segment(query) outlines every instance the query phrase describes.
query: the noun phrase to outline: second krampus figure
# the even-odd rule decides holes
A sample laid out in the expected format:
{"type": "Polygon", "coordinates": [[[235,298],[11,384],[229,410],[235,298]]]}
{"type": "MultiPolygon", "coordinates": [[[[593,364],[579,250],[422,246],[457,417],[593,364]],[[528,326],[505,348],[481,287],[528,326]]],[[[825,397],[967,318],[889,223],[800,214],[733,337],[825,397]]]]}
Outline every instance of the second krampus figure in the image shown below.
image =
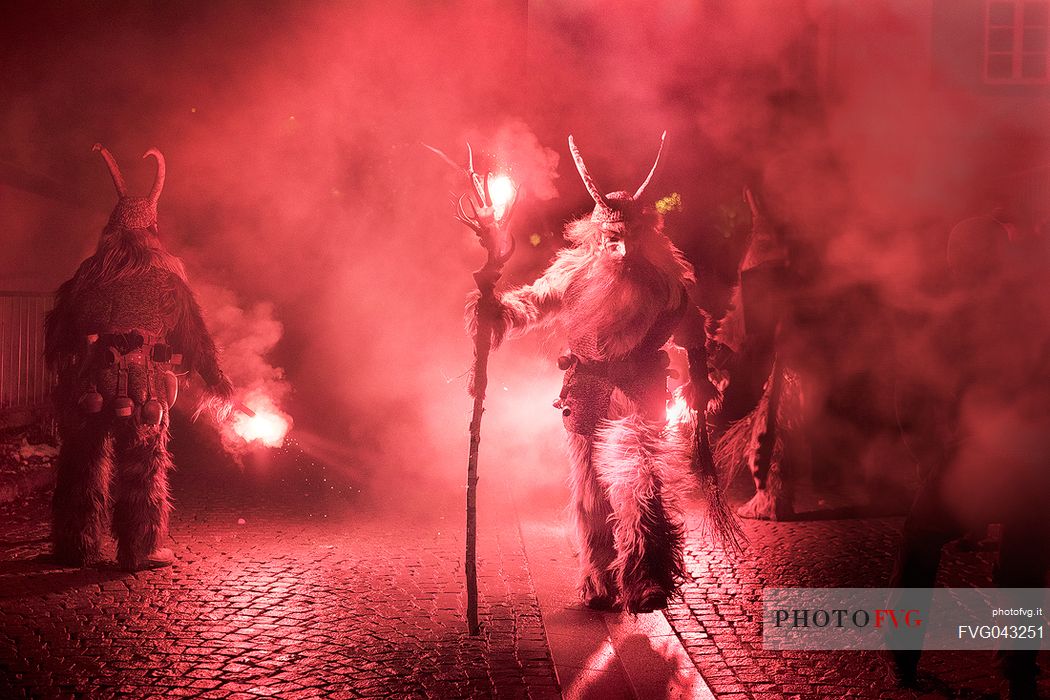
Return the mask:
{"type": "Polygon", "coordinates": [[[218,365],[216,349],[187,281],[181,260],[166,251],[158,238],[157,205],[164,181],[164,158],[155,148],[148,151],[158,162],[157,178],[149,197],[128,197],[123,177],[110,152],[95,144],[109,168],[120,199],[102,233],[96,251],[58,291],[55,306],[46,319],[46,359],[59,375],[55,396],[62,441],[53,504],[52,540],[54,557],[63,565],[82,566],[98,558],[111,507],[112,529],[118,543],[117,562],[126,571],[167,564],[173,559],[171,551],[160,546],[166,532],[169,509],[167,474],[172,465],[168,450],[169,412],[178,391],[174,367],[197,371],[206,383],[208,400],[221,416],[229,411],[232,387],[218,365]]]}
{"type": "MultiPolygon", "coordinates": [[[[688,453],[688,437],[667,428],[666,400],[669,358],[663,347],[670,339],[692,351],[690,357],[705,358],[705,318],[693,300],[694,269],[664,234],[660,215],[643,205],[642,197],[660,159],[634,194],[621,191],[603,195],[593,181],[571,136],[569,146],[580,174],[596,205],[592,214],[569,223],[565,233],[572,246],[560,251],[546,272],[532,284],[502,293],[495,309],[481,309],[493,319],[495,345],[507,334],[555,323],[566,333],[570,351],[558,360],[566,375],[557,406],[563,412],[571,463],[572,510],[576,524],[581,568],[580,593],[583,603],[600,609],[621,606],[632,613],[664,607],[683,576],[683,530],[676,504],[688,453]]],[[[706,359],[691,367],[690,404],[703,406],[713,391],[707,379],[706,359]]]]}

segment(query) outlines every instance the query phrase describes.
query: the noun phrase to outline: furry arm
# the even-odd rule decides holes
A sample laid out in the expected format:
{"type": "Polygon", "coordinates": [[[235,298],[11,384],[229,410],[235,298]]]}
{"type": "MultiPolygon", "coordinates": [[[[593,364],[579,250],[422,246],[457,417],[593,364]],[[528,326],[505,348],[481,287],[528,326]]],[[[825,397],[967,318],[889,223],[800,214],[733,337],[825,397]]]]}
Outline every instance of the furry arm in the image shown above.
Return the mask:
{"type": "Polygon", "coordinates": [[[175,325],[170,337],[171,344],[183,354],[183,364],[187,369],[197,371],[207,386],[209,397],[205,400],[221,419],[226,417],[231,409],[232,385],[219,366],[217,348],[204,322],[201,310],[192,292],[183,280],[179,279],[173,275],[171,279],[174,289],[175,313],[175,325]]]}
{"type": "Polygon", "coordinates": [[[550,322],[560,310],[565,291],[571,278],[571,272],[568,268],[563,251],[540,278],[530,285],[522,286],[497,295],[496,303],[490,308],[479,308],[480,291],[475,291],[468,295],[466,319],[468,330],[472,337],[477,333],[477,313],[490,314],[493,332],[492,347],[497,348],[508,335],[521,335],[536,327],[550,322]]]}
{"type": "Polygon", "coordinates": [[[47,313],[45,321],[45,340],[44,357],[49,368],[53,370],[59,369],[75,355],[79,348],[80,339],[77,335],[73,313],[73,307],[72,290],[76,280],[75,276],[61,285],[56,294],[54,307],[47,313]]]}
{"type": "Polygon", "coordinates": [[[709,369],[707,351],[708,327],[709,318],[695,303],[690,303],[686,313],[675,332],[674,343],[687,350],[689,365],[689,382],[682,390],[691,409],[704,410],[710,400],[717,397],[717,391],[708,378],[709,369]]]}

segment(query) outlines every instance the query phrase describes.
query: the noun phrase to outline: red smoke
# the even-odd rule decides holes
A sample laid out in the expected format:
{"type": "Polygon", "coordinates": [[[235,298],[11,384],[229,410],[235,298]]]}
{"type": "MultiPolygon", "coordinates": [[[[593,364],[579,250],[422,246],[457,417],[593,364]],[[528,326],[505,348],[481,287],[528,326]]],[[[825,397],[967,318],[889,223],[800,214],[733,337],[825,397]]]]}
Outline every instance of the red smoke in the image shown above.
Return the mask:
{"type": "Polygon", "coordinates": [[[274,318],[275,310],[272,304],[259,302],[244,309],[234,292],[206,283],[197,283],[195,288],[213,338],[222,350],[222,367],[235,386],[234,401],[238,406],[229,420],[219,425],[224,447],[233,454],[241,454],[253,445],[280,447],[293,424],[291,416],[281,409],[291,389],[282,368],[273,366],[268,359],[283,334],[283,326],[274,318]]]}
{"type": "MultiPolygon", "coordinates": [[[[749,184],[817,261],[811,293],[822,300],[868,285],[878,314],[859,304],[846,318],[828,384],[882,364],[892,352],[879,313],[933,314],[944,304],[929,282],[943,271],[944,244],[952,222],[988,208],[988,179],[1044,158],[1047,99],[998,97],[948,86],[937,37],[937,3],[847,3],[813,0],[769,3],[462,2],[269,3],[266,12],[242,3],[103,6],[27,3],[9,7],[0,39],[0,127],[7,136],[0,150],[5,245],[0,258],[0,284],[9,288],[54,289],[92,248],[112,205],[112,184],[89,146],[102,140],[126,163],[128,182],[146,186],[153,174],[136,156],[155,145],[168,157],[168,179],[160,205],[161,236],[173,252],[184,257],[244,397],[260,392],[295,419],[296,438],[354,475],[407,484],[458,483],[465,452],[468,403],[462,378],[470,363],[470,344],[462,329],[462,303],[483,256],[472,233],[452,219],[448,195],[465,191],[467,183],[420,144],[431,144],[465,165],[465,142],[475,146],[480,166],[506,172],[526,188],[513,227],[519,246],[503,280],[509,285],[533,279],[558,248],[562,223],[591,206],[566,157],[565,136],[575,133],[598,180],[608,190],[634,186],[644,177],[661,131],[669,130],[668,149],[652,193],[680,192],[683,210],[668,216],[668,232],[697,265],[705,294],[727,297],[748,224],[740,189],[749,184]]],[[[508,344],[492,359],[492,386],[483,439],[483,479],[529,471],[528,480],[563,478],[557,398],[556,340],[537,338],[508,344]]],[[[924,366],[931,337],[908,336],[909,364],[924,366]]]]}

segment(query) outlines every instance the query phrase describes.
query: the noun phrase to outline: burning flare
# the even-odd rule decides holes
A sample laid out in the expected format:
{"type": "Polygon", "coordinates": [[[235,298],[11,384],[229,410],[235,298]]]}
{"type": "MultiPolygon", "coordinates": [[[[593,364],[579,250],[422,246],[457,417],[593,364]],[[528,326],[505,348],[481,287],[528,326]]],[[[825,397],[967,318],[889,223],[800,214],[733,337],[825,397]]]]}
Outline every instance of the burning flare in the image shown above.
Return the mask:
{"type": "Polygon", "coordinates": [[[513,182],[509,176],[503,175],[496,175],[490,179],[488,183],[489,193],[492,203],[495,217],[497,221],[502,221],[506,213],[508,205],[512,203],[515,198],[516,193],[516,189],[513,182]]]}
{"type": "Polygon", "coordinates": [[[243,404],[252,412],[235,411],[227,428],[236,438],[245,443],[257,443],[267,447],[281,447],[291,427],[290,417],[278,408],[271,398],[264,393],[254,392],[244,399],[243,404]]]}

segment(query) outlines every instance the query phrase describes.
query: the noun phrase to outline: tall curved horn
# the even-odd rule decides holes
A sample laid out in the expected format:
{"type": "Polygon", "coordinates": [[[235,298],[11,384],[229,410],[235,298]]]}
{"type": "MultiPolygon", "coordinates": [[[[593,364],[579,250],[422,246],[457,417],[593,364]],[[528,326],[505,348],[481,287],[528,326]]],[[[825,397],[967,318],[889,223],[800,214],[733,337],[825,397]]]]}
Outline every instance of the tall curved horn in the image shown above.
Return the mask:
{"type": "Polygon", "coordinates": [[[633,196],[633,199],[638,200],[642,195],[649,184],[655,173],[660,160],[666,139],[667,134],[666,129],[662,135],[659,149],[654,163],[647,177],[637,190],[633,196]]]}
{"type": "Polygon", "coordinates": [[[584,183],[586,188],[596,203],[608,207],[608,203],[605,197],[599,189],[590,175],[572,135],[569,135],[568,140],[570,150],[578,171],[584,183]]]}
{"type": "Polygon", "coordinates": [[[152,155],[157,160],[157,171],[154,183],[151,191],[149,195],[149,199],[154,205],[158,202],[164,183],[166,170],[164,156],[156,147],[150,149],[142,156],[145,158],[152,155]]]}
{"type": "Polygon", "coordinates": [[[122,174],[116,161],[110,152],[98,142],[93,145],[92,151],[101,153],[107,165],[119,197],[124,198],[127,194],[125,182],[122,174]]]}

